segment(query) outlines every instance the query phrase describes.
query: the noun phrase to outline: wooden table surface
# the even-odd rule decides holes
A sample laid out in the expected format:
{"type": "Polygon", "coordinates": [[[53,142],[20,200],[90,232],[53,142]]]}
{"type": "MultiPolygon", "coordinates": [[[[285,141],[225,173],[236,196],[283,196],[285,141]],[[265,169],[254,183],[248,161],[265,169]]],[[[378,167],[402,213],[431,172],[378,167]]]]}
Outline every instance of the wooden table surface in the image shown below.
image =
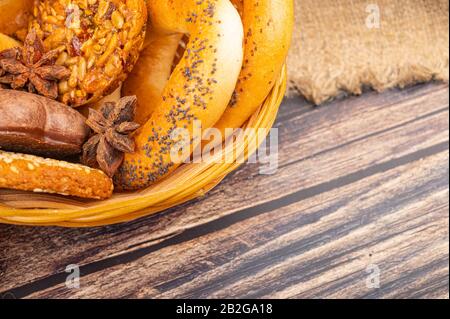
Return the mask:
{"type": "Polygon", "coordinates": [[[369,92],[360,97],[342,99],[320,107],[313,107],[299,98],[287,100],[282,106],[276,125],[279,129],[280,148],[278,172],[273,175],[260,175],[257,164],[246,164],[205,197],[157,215],[121,225],[89,229],[33,228],[0,225],[0,296],[4,298],[106,298],[122,297],[169,298],[239,298],[243,297],[306,298],[449,298],[449,90],[447,85],[429,84],[379,94],[369,92]],[[66,265],[79,264],[82,276],[79,289],[66,288],[66,265]]]}

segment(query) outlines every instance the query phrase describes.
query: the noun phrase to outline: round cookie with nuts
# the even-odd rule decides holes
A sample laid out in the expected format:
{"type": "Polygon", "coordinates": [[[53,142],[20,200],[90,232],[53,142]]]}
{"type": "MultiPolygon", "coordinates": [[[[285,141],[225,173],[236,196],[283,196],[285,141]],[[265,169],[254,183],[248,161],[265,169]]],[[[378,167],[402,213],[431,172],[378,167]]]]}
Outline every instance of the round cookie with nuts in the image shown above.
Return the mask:
{"type": "Polygon", "coordinates": [[[71,73],[68,79],[59,82],[59,92],[58,99],[65,104],[75,107],[94,102],[111,93],[122,83],[137,61],[144,41],[147,17],[145,0],[41,0],[35,2],[34,17],[30,26],[30,30],[34,29],[43,40],[46,51],[59,50],[59,55],[55,64],[68,67],[71,73]]]}

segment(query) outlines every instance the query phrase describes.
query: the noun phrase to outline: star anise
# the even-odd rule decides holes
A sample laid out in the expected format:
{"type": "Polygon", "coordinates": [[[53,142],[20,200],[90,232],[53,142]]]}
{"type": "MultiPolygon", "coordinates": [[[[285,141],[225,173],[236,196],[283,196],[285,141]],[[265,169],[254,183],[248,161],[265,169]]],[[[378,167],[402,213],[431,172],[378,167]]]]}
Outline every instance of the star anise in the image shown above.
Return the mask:
{"type": "Polygon", "coordinates": [[[26,89],[30,92],[34,93],[38,93],[46,97],[54,99],[58,98],[58,81],[66,79],[70,76],[70,70],[63,66],[55,65],[59,53],[56,49],[45,53],[43,42],[38,36],[34,28],[26,37],[23,47],[10,49],[0,52],[0,84],[4,84],[8,85],[13,89],[26,89]]]}
{"type": "Polygon", "coordinates": [[[108,176],[112,177],[123,162],[124,157],[124,153],[132,153],[135,149],[134,139],[129,136],[141,126],[133,122],[137,100],[136,96],[128,96],[120,99],[118,103],[112,102],[106,102],[99,111],[93,109],[89,109],[89,115],[86,123],[92,129],[95,134],[84,144],[83,148],[82,163],[92,167],[98,167],[105,172],[108,176]]]}

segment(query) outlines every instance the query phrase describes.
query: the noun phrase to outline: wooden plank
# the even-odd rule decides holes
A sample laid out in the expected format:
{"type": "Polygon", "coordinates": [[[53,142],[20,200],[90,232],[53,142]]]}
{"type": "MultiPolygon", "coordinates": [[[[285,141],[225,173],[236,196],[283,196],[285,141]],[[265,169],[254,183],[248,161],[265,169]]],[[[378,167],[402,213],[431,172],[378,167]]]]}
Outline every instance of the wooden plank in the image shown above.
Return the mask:
{"type": "MultiPolygon", "coordinates": [[[[278,205],[284,201],[296,201],[322,191],[313,188],[327,186],[342,183],[341,179],[358,179],[357,175],[373,166],[435,147],[448,148],[448,87],[440,85],[429,85],[401,91],[392,91],[382,95],[369,94],[364,97],[338,101],[322,108],[313,108],[297,101],[288,101],[282,110],[279,120],[281,148],[280,157],[280,170],[274,176],[260,176],[256,165],[247,165],[232,176],[206,198],[159,215],[123,225],[87,230],[70,230],[54,228],[22,228],[11,226],[0,226],[0,292],[19,286],[17,293],[26,295],[60,282],[64,279],[64,267],[72,263],[84,265],[93,272],[98,272],[120,262],[120,256],[153,247],[159,243],[166,245],[170,238],[187,230],[225,216],[229,216],[238,222],[245,217],[261,214],[257,209],[252,210],[252,206],[266,204],[270,206],[273,200],[278,205]],[[303,192],[298,197],[296,191],[303,192]],[[244,213],[235,213],[244,209],[244,213]]],[[[206,227],[206,232],[214,230],[206,227]]]]}
{"type": "Polygon", "coordinates": [[[419,161],[400,166],[333,190],[245,220],[211,233],[145,254],[138,259],[102,270],[83,277],[80,289],[70,290],[63,284],[29,295],[36,298],[135,297],[164,298],[231,298],[239,297],[260,298],[275,297],[279,298],[350,297],[400,297],[407,296],[426,297],[430,294],[448,294],[448,180],[441,177],[448,174],[448,152],[444,151],[419,161]],[[380,289],[374,289],[366,285],[368,265],[377,265],[381,272],[380,289]],[[430,287],[429,282],[437,283],[430,287]]]}

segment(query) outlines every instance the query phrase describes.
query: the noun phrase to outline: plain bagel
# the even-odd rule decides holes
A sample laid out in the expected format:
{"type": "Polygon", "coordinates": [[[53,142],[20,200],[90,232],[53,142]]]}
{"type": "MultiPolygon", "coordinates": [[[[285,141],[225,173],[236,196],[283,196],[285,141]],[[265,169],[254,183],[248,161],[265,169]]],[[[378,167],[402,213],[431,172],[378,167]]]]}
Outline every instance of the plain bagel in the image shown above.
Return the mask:
{"type": "Polygon", "coordinates": [[[226,128],[236,129],[241,127],[265,100],[276,81],[286,60],[292,36],[294,21],[294,9],[292,0],[232,0],[241,13],[243,21],[245,35],[244,62],[235,91],[228,107],[220,120],[215,126],[224,133],[226,128]]]}
{"type": "Polygon", "coordinates": [[[155,109],[162,93],[172,72],[172,66],[182,35],[178,33],[172,34],[160,33],[149,24],[143,49],[139,59],[134,68],[123,85],[122,92],[122,96],[129,96],[133,95],[137,96],[138,104],[134,121],[142,125],[146,123],[155,109]]]}

